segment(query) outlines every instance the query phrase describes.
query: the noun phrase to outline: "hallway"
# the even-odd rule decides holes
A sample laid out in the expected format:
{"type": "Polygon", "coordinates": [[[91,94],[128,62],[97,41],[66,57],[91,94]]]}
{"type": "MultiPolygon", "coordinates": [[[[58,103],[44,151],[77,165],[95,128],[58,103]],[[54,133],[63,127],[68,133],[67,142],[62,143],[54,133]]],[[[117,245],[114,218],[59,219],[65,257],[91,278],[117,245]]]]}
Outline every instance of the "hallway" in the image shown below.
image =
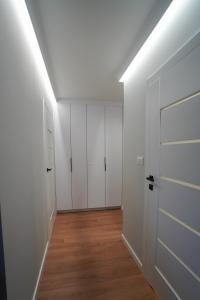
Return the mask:
{"type": "Polygon", "coordinates": [[[153,300],[157,299],[144,277],[134,262],[128,251],[123,244],[121,239],[122,223],[122,217],[121,210],[96,211],[62,214],[57,215],[51,240],[40,285],[37,299],[40,300],[46,299],[51,300],[67,299],[74,300],[101,300],[113,299],[118,300],[153,300]]]}
{"type": "Polygon", "coordinates": [[[200,156],[200,0],[37,0],[0,0],[0,145],[0,300],[159,300],[200,300],[200,156]]]}

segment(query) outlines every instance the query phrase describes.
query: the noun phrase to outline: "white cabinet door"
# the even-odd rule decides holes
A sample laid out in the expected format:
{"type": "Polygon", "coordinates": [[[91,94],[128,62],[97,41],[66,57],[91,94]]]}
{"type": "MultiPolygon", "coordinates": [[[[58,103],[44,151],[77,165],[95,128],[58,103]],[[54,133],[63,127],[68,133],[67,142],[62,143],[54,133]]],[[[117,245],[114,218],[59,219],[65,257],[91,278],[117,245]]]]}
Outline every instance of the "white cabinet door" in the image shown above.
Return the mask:
{"type": "Polygon", "coordinates": [[[72,159],[71,163],[72,173],[72,201],[73,209],[83,209],[87,208],[87,174],[86,151],[86,104],[71,104],[71,143],[72,159]]]}
{"type": "Polygon", "coordinates": [[[59,102],[55,121],[56,135],[56,182],[57,210],[62,210],[109,207],[121,205],[122,175],[122,107],[115,105],[93,104],[84,104],[78,103],[72,104],[64,102],[59,102]],[[107,160],[107,169],[105,173],[105,163],[107,160]]]}
{"type": "Polygon", "coordinates": [[[71,182],[70,159],[71,155],[70,132],[70,104],[61,102],[57,102],[57,110],[55,114],[55,148],[56,170],[56,185],[57,207],[57,211],[66,210],[72,210],[71,187],[71,182]]]}
{"type": "Polygon", "coordinates": [[[121,206],[122,182],[122,106],[105,106],[105,120],[106,128],[105,132],[106,140],[106,207],[121,206]]]}
{"type": "Polygon", "coordinates": [[[87,105],[87,149],[88,171],[88,208],[105,207],[105,179],[104,158],[105,149],[104,132],[104,105],[87,105]]]}

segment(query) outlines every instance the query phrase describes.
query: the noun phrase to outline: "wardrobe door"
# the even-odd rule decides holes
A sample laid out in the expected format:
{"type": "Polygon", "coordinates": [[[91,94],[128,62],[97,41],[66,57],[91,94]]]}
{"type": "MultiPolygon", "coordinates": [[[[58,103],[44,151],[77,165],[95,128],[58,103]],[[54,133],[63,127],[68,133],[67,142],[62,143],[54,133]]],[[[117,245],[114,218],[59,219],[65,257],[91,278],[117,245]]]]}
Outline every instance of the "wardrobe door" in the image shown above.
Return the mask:
{"type": "Polygon", "coordinates": [[[67,210],[72,210],[71,187],[71,180],[70,159],[71,155],[70,132],[70,104],[63,102],[57,102],[57,109],[55,115],[55,151],[56,173],[56,187],[57,209],[58,211],[67,210]]]}
{"type": "Polygon", "coordinates": [[[73,209],[82,209],[87,208],[87,174],[86,151],[86,104],[71,104],[71,149],[72,153],[71,160],[72,184],[72,203],[73,209]]]}
{"type": "Polygon", "coordinates": [[[105,124],[106,128],[105,132],[106,142],[106,162],[107,166],[106,173],[106,207],[121,206],[122,186],[122,106],[105,106],[105,124]]]}
{"type": "Polygon", "coordinates": [[[90,208],[105,207],[105,173],[104,164],[105,150],[104,127],[104,105],[87,105],[87,150],[88,172],[88,207],[90,208]]]}

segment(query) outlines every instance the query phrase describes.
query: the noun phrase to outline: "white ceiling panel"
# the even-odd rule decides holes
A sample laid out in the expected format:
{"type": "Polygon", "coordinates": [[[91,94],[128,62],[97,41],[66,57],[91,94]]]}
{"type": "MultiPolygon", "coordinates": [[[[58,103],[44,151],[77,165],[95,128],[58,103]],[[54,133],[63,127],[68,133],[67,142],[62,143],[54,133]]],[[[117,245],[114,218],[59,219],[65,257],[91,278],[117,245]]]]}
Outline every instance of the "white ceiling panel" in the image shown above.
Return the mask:
{"type": "Polygon", "coordinates": [[[46,60],[50,71],[50,76],[57,98],[69,98],[122,101],[123,97],[123,85],[118,82],[119,72],[126,60],[138,38],[146,23],[149,16],[153,9],[159,0],[32,0],[32,7],[36,15],[37,23],[40,33],[40,39],[45,47],[41,47],[48,53],[44,54],[46,60]]]}

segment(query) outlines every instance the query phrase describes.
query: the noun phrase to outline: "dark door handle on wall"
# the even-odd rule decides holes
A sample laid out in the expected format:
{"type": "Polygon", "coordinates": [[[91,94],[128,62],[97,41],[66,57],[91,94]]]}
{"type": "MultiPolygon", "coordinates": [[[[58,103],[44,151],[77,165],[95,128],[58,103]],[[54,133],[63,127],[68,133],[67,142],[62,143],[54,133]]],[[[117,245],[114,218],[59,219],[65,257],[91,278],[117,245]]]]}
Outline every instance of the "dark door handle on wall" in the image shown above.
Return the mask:
{"type": "Polygon", "coordinates": [[[52,171],[52,168],[47,168],[47,172],[48,172],[52,171]]]}
{"type": "Polygon", "coordinates": [[[107,169],[106,158],[106,157],[104,157],[104,165],[105,173],[107,169]]]}
{"type": "Polygon", "coordinates": [[[150,184],[149,185],[149,190],[153,191],[154,187],[154,185],[152,184],[154,182],[154,176],[152,175],[148,175],[150,176],[146,177],[146,181],[147,180],[151,182],[153,182],[150,184]]]}
{"type": "Polygon", "coordinates": [[[147,178],[146,176],[146,180],[153,182],[154,182],[154,177],[151,175],[150,174],[147,178]]]}

